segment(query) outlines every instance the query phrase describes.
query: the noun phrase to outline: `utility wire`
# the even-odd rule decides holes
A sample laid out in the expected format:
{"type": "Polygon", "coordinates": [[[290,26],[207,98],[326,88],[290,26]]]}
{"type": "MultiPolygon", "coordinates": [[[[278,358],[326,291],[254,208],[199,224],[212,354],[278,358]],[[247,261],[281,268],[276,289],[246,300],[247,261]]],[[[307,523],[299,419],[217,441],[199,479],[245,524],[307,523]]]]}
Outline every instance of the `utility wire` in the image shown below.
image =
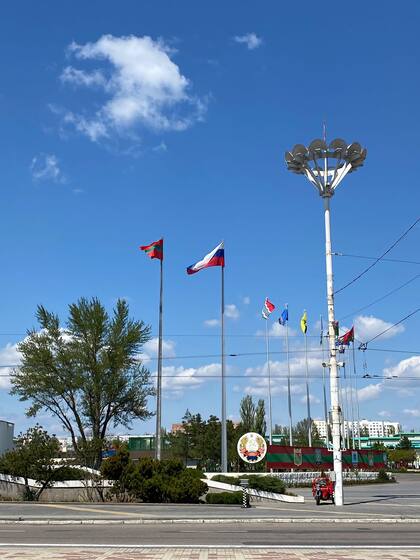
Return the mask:
{"type": "Polygon", "coordinates": [[[420,216],[388,249],[369,266],[365,269],[358,275],[341,288],[334,292],[336,295],[354,283],[367,273],[370,270],[388,254],[402,239],[406,237],[406,236],[417,224],[420,220],[420,216]]]}
{"type": "MultiPolygon", "coordinates": [[[[394,324],[387,328],[383,331],[364,343],[363,344],[365,347],[371,342],[382,336],[384,334],[395,327],[400,324],[420,311],[420,308],[418,308],[394,324]]],[[[359,348],[362,349],[363,351],[363,348],[359,348]]]]}
{"type": "Polygon", "coordinates": [[[341,321],[362,311],[367,309],[372,306],[382,301],[391,295],[392,295],[411,283],[416,279],[420,278],[420,274],[417,274],[409,280],[396,288],[392,290],[383,296],[364,306],[351,313],[348,314],[340,318],[339,321],[341,321]]]}
{"type": "MultiPolygon", "coordinates": [[[[369,260],[373,260],[377,261],[378,257],[374,257],[361,255],[349,254],[339,252],[335,252],[334,251],[333,256],[347,257],[363,259],[369,260]]],[[[381,260],[387,262],[410,264],[420,265],[420,261],[416,261],[401,259],[391,259],[383,258],[379,260],[381,260]]]]}

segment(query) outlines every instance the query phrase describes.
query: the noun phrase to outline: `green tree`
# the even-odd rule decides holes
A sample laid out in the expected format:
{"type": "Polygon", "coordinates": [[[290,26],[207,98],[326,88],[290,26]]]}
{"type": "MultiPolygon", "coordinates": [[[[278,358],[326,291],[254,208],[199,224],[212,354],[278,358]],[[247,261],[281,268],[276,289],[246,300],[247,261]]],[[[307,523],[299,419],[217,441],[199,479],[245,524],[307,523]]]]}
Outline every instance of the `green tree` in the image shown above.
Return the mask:
{"type": "Polygon", "coordinates": [[[69,315],[65,328],[61,327],[59,317],[39,305],[36,315],[40,329],[33,329],[19,346],[19,350],[22,355],[22,365],[14,372],[12,393],[19,396],[21,401],[30,401],[31,405],[27,411],[27,416],[34,416],[42,410],[59,419],[65,429],[70,433],[76,454],[87,459],[89,466],[99,468],[102,458],[102,447],[109,428],[119,425],[128,427],[132,420],[149,418],[151,414],[147,409],[147,398],[155,393],[149,381],[149,371],[143,367],[138,357],[143,345],[150,337],[150,328],[141,321],[130,320],[128,305],[123,299],[118,301],[111,317],[97,298],[81,300],[69,306],[69,315]]]}
{"type": "Polygon", "coordinates": [[[252,432],[256,432],[264,436],[266,432],[265,407],[265,402],[261,398],[255,406],[251,395],[247,395],[242,398],[240,405],[240,424],[242,433],[252,432]]]}
{"type": "Polygon", "coordinates": [[[255,409],[254,426],[254,431],[264,436],[265,436],[267,427],[265,417],[265,401],[260,398],[255,409]]]}
{"type": "Polygon", "coordinates": [[[37,501],[45,489],[51,487],[56,480],[63,480],[64,471],[69,470],[68,464],[64,462],[57,464],[56,460],[59,456],[60,449],[60,445],[56,437],[49,434],[38,424],[33,427],[28,429],[25,433],[20,433],[15,440],[15,448],[5,453],[0,459],[0,472],[11,475],[14,478],[23,477],[25,489],[24,498],[28,500],[33,500],[37,501]],[[30,487],[29,479],[32,479],[41,486],[35,490],[30,487]]]}
{"type": "MultiPolygon", "coordinates": [[[[306,418],[302,420],[297,422],[295,426],[292,427],[293,441],[294,445],[303,446],[309,446],[309,437],[308,420],[306,418]]],[[[312,421],[311,428],[312,447],[320,447],[325,445],[324,441],[321,438],[315,424],[312,421]]]]}
{"type": "Polygon", "coordinates": [[[408,437],[404,435],[405,436],[402,436],[399,442],[396,447],[396,449],[412,449],[413,447],[411,442],[409,438],[408,437]]]}
{"type": "Polygon", "coordinates": [[[240,420],[242,428],[245,433],[250,432],[254,430],[255,414],[255,406],[251,395],[247,395],[243,397],[240,403],[240,420]]]}
{"type": "Polygon", "coordinates": [[[397,449],[390,450],[388,456],[390,461],[394,463],[399,468],[406,468],[415,461],[416,457],[416,451],[413,449],[405,449],[397,449]]]}

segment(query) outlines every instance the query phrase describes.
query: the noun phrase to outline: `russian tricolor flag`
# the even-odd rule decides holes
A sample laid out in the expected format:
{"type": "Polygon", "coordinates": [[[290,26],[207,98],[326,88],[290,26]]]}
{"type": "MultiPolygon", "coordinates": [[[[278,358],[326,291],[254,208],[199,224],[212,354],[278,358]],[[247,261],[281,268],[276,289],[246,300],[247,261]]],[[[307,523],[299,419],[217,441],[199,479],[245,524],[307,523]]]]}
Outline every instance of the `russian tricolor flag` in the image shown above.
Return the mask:
{"type": "Polygon", "coordinates": [[[201,260],[187,268],[187,274],[191,275],[207,267],[220,266],[224,267],[225,263],[224,256],[224,242],[222,242],[212,251],[208,254],[201,260]]]}

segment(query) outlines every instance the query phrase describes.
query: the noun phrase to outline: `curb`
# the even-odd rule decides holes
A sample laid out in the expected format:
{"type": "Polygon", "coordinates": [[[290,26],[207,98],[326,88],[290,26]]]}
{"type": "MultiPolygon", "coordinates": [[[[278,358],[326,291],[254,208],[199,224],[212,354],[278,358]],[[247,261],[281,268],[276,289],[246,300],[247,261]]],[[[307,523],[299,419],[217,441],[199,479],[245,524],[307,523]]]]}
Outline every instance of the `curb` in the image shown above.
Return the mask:
{"type": "Polygon", "coordinates": [[[345,524],[416,524],[420,523],[420,518],[385,518],[381,519],[375,518],[350,518],[346,519],[338,518],[315,518],[310,518],[234,518],[230,519],[226,518],[222,519],[218,518],[196,519],[128,519],[82,519],[78,520],[72,519],[65,520],[51,519],[40,520],[22,519],[10,520],[12,519],[0,520],[0,525],[107,525],[136,525],[159,524],[247,524],[278,523],[283,524],[298,523],[328,524],[332,523],[345,524]]]}

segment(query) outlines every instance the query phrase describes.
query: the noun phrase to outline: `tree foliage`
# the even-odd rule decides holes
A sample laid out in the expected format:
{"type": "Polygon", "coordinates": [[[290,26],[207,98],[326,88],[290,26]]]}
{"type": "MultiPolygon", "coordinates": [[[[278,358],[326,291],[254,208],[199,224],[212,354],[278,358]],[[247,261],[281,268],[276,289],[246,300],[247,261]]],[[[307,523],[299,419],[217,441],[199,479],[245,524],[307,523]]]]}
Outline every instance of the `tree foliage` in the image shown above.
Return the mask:
{"type": "Polygon", "coordinates": [[[244,433],[251,432],[255,432],[260,434],[264,437],[266,433],[265,406],[265,402],[263,399],[259,399],[257,404],[254,403],[252,396],[248,395],[242,398],[240,405],[240,421],[241,431],[244,433]]]}
{"type": "Polygon", "coordinates": [[[398,449],[407,449],[405,450],[411,449],[413,448],[412,444],[409,438],[408,437],[404,435],[405,436],[402,436],[399,442],[396,447],[398,449]]]}
{"type": "MultiPolygon", "coordinates": [[[[297,446],[309,446],[309,438],[308,419],[299,420],[292,428],[293,444],[297,446]]],[[[325,441],[320,436],[316,426],[312,421],[311,426],[312,447],[325,447],[325,441]]],[[[289,428],[284,426],[275,425],[274,433],[281,434],[284,436],[283,443],[288,445],[289,441],[289,428]]]]}
{"type": "Polygon", "coordinates": [[[65,328],[61,327],[59,317],[39,305],[36,315],[40,328],[31,330],[19,347],[23,364],[14,372],[12,393],[19,396],[21,401],[31,401],[26,415],[34,416],[42,410],[59,419],[65,430],[70,433],[75,451],[90,466],[98,467],[101,462],[101,450],[109,428],[119,425],[128,427],[133,419],[145,419],[151,416],[147,408],[147,398],[154,393],[149,381],[149,372],[142,365],[138,357],[143,344],[150,338],[150,328],[141,321],[130,320],[128,305],[123,299],[118,301],[111,317],[97,298],[82,298],[69,306],[69,315],[65,328]]]}
{"type": "Polygon", "coordinates": [[[28,500],[38,500],[45,489],[51,487],[55,481],[63,480],[68,472],[74,476],[74,473],[69,472],[73,470],[65,463],[57,464],[56,460],[59,455],[60,449],[60,445],[56,437],[49,434],[38,424],[33,427],[28,429],[25,433],[20,433],[15,440],[15,448],[5,453],[0,459],[0,472],[10,475],[16,478],[23,477],[25,488],[24,498],[28,500]],[[33,479],[40,486],[36,489],[30,488],[29,479],[33,479]]]}

